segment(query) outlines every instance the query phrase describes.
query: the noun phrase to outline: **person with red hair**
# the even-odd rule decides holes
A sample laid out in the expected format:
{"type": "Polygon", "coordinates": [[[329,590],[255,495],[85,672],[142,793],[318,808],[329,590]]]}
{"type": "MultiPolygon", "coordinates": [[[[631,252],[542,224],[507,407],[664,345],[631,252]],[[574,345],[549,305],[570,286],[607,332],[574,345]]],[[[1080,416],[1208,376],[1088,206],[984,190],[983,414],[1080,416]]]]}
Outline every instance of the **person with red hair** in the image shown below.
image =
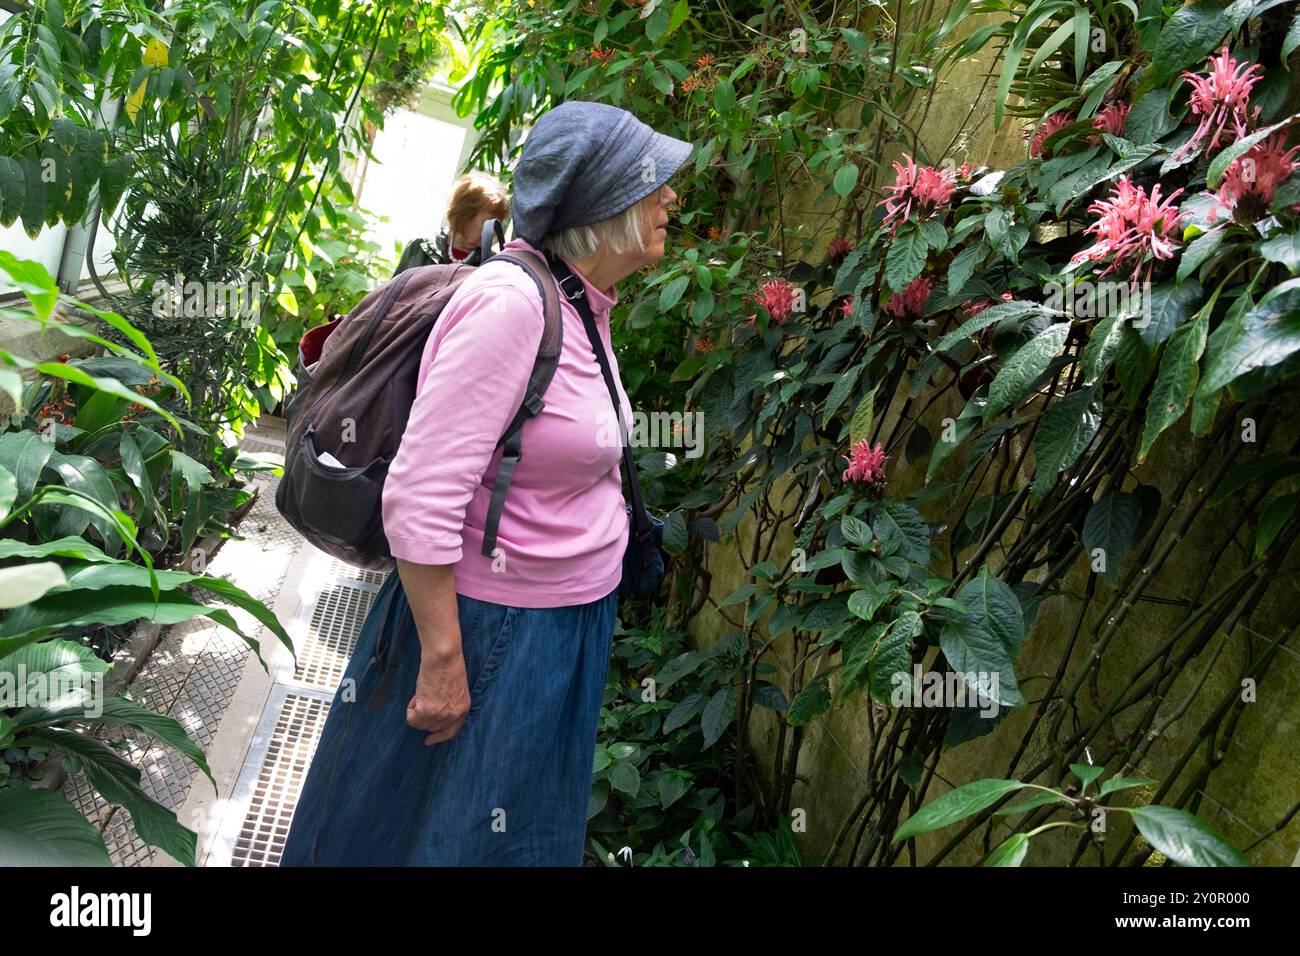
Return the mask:
{"type": "Polygon", "coordinates": [[[454,185],[446,214],[447,225],[433,239],[417,238],[406,245],[394,275],[416,266],[462,262],[471,265],[480,265],[480,249],[483,226],[490,218],[505,222],[511,212],[508,190],[495,176],[478,171],[472,171],[460,177],[454,185]]]}

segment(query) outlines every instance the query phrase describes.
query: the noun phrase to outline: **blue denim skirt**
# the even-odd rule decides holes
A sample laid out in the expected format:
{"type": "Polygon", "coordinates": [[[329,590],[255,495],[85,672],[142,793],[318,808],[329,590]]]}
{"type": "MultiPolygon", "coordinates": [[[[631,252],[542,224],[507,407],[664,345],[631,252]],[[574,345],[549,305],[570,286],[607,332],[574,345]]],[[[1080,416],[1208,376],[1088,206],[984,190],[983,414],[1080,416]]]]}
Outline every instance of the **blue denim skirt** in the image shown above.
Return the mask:
{"type": "Polygon", "coordinates": [[[336,693],[298,801],[280,866],[580,866],[582,862],[598,720],[607,676],[617,608],[617,590],[588,604],[551,608],[519,608],[456,596],[472,708],[458,734],[447,742],[425,745],[426,732],[407,725],[406,708],[414,693],[421,653],[417,629],[397,572],[391,573],[366,619],[344,677],[336,693]]]}

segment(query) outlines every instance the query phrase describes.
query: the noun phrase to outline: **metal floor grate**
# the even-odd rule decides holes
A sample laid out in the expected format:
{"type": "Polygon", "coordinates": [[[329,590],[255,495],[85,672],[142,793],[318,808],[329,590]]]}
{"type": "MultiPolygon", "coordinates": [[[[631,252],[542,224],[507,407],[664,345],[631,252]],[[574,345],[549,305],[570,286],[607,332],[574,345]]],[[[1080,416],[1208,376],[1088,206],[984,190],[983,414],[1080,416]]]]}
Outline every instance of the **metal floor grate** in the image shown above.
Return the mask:
{"type": "Polygon", "coordinates": [[[357,582],[373,585],[377,588],[382,586],[391,572],[363,570],[349,565],[335,558],[331,558],[327,571],[328,575],[342,582],[357,582]]]}
{"type": "Polygon", "coordinates": [[[232,852],[231,865],[244,867],[277,865],[285,843],[298,797],[330,707],[329,700],[288,691],[279,707],[275,725],[269,736],[258,776],[252,787],[247,810],[232,852]]]}
{"type": "Polygon", "coordinates": [[[344,674],[362,624],[376,597],[376,590],[345,584],[335,584],[324,589],[317,599],[310,619],[309,633],[299,649],[294,676],[295,681],[332,690],[337,687],[344,674]]]}

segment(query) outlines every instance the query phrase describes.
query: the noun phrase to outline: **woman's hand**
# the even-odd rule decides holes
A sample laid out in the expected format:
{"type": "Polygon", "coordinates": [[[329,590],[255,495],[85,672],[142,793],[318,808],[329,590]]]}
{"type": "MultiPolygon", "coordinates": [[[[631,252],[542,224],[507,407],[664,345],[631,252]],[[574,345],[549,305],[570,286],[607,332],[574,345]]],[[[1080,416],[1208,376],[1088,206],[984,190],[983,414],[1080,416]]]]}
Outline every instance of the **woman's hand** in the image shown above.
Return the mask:
{"type": "Polygon", "coordinates": [[[471,705],[461,638],[453,565],[421,565],[398,559],[398,572],[419,633],[421,657],[415,692],[407,708],[407,722],[411,727],[429,732],[425,745],[444,742],[454,737],[463,725],[471,705]]]}
{"type": "Polygon", "coordinates": [[[430,658],[428,654],[422,655],[415,692],[407,708],[407,723],[412,727],[430,732],[425,741],[426,745],[444,742],[454,737],[460,730],[467,716],[471,704],[463,654],[458,651],[442,660],[430,658]]]}

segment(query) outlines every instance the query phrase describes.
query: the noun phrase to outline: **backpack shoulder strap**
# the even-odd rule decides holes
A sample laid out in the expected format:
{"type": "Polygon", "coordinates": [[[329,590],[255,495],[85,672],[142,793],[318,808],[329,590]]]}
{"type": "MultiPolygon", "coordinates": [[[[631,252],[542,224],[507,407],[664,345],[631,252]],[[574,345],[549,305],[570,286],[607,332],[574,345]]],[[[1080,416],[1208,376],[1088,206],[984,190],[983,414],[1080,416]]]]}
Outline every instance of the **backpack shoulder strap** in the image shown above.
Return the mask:
{"type": "Polygon", "coordinates": [[[524,423],[539,414],[544,406],[542,397],[555,373],[562,346],[563,336],[558,288],[547,264],[538,255],[522,250],[494,254],[491,259],[509,261],[523,269],[537,285],[543,304],[544,330],[522,404],[496,445],[504,447],[503,455],[492,485],[492,495],[486,517],[482,551],[484,555],[492,558],[505,498],[521,453],[521,436],[524,423]]]}

